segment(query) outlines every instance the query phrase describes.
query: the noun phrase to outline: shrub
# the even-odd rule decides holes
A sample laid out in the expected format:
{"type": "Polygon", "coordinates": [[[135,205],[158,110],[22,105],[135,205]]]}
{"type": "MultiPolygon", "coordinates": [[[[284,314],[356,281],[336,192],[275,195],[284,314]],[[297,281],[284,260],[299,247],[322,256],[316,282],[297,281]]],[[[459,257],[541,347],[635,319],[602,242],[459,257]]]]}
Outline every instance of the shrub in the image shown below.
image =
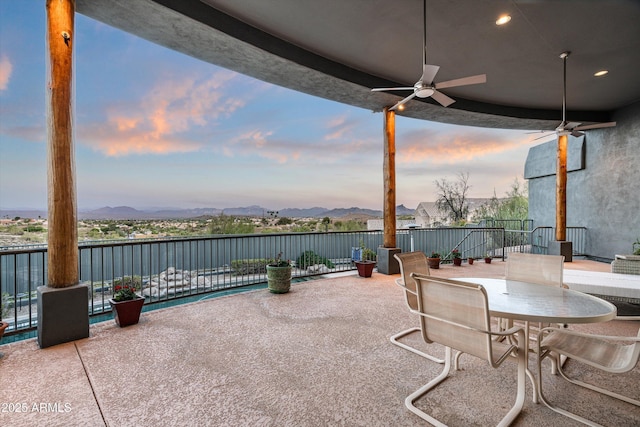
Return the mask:
{"type": "Polygon", "coordinates": [[[266,265],[271,261],[267,259],[240,259],[238,260],[234,260],[231,262],[231,266],[236,275],[259,274],[266,274],[266,265]]]}
{"type": "Polygon", "coordinates": [[[7,293],[2,293],[0,301],[0,319],[5,318],[8,314],[10,310],[10,305],[9,301],[10,295],[7,293]]]}
{"type": "Polygon", "coordinates": [[[298,268],[305,269],[310,266],[318,264],[324,264],[328,268],[334,268],[335,266],[330,260],[317,254],[313,251],[304,251],[296,260],[296,265],[298,268]]]}

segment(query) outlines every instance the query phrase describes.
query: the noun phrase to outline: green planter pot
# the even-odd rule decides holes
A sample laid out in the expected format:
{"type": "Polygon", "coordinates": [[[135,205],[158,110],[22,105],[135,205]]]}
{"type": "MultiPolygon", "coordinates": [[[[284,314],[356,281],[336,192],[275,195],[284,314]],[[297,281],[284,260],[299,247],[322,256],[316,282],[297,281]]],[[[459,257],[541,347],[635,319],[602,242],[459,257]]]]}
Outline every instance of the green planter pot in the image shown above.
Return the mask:
{"type": "Polygon", "coordinates": [[[288,266],[282,267],[276,267],[267,265],[267,275],[268,287],[269,291],[273,293],[280,294],[289,292],[290,288],[291,280],[291,275],[292,267],[288,266]]]}

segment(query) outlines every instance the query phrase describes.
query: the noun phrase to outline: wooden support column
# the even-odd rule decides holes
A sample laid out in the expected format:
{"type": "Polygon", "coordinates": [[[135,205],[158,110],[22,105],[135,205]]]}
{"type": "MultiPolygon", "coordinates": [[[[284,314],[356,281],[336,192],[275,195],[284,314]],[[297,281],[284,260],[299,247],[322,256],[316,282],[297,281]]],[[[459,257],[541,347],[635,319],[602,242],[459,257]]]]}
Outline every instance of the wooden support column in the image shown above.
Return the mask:
{"type": "Polygon", "coordinates": [[[398,261],[393,256],[401,251],[396,246],[396,190],[395,167],[395,112],[386,107],[384,110],[384,155],[383,170],[384,190],[383,213],[384,232],[383,245],[377,249],[377,268],[379,273],[386,274],[396,274],[400,273],[398,261]]]}
{"type": "Polygon", "coordinates": [[[75,166],[73,136],[73,55],[75,0],[46,0],[47,24],[48,81],[47,100],[47,149],[48,171],[48,284],[37,288],[38,344],[42,348],[89,337],[88,286],[79,284],[78,261],[77,214],[75,179],[75,166]]]}
{"type": "Polygon", "coordinates": [[[564,131],[558,133],[557,159],[556,182],[556,241],[566,241],[566,202],[567,180],[567,156],[568,132],[564,131]]]}
{"type": "Polygon", "coordinates": [[[54,288],[65,288],[78,283],[78,257],[77,218],[73,132],[73,78],[72,73],[73,57],[75,0],[46,0],[47,22],[48,67],[47,126],[48,174],[48,286],[54,288]]]}
{"type": "Polygon", "coordinates": [[[395,112],[389,110],[387,106],[384,110],[384,160],[383,164],[384,186],[384,202],[383,214],[384,232],[383,247],[388,248],[396,248],[396,188],[395,165],[395,112]]]}

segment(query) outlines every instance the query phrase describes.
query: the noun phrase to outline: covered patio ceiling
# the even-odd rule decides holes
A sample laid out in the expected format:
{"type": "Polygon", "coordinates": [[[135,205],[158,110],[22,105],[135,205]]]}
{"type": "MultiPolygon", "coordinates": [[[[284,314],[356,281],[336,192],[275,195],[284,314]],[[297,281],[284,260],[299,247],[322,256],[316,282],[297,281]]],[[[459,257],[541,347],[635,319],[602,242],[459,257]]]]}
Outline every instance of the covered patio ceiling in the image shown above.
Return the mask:
{"type": "MultiPolygon", "coordinates": [[[[487,75],[487,83],[442,90],[457,101],[446,109],[431,99],[412,99],[398,115],[440,122],[487,127],[540,130],[554,129],[562,119],[563,67],[560,52],[572,51],[567,63],[567,120],[586,123],[610,121],[617,110],[640,100],[640,81],[637,77],[640,62],[640,2],[633,0],[484,0],[427,0],[427,63],[441,66],[434,82],[444,81],[483,73],[487,75]],[[495,21],[502,14],[509,14],[512,19],[506,26],[496,26],[495,21]],[[610,72],[604,77],[593,77],[602,68],[610,72]]],[[[174,50],[261,80],[313,95],[375,111],[394,104],[412,92],[371,93],[371,87],[412,86],[422,74],[423,20],[421,0],[386,1],[382,0],[267,0],[77,0],[77,12],[174,50]]]]}

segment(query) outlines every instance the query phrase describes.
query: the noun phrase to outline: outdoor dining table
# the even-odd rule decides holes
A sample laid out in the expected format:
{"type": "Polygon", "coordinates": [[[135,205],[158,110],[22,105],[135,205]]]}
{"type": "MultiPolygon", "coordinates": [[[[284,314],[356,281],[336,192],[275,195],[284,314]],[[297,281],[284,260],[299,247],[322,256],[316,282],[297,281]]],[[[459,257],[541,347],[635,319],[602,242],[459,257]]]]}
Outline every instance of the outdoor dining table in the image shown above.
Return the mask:
{"type": "MultiPolygon", "coordinates": [[[[492,316],[524,321],[550,323],[573,324],[595,323],[608,321],[614,319],[617,313],[616,307],[609,302],[591,295],[557,286],[551,286],[512,280],[489,278],[472,278],[466,277],[453,279],[458,281],[482,285],[487,292],[489,309],[492,316]]],[[[530,378],[533,386],[533,401],[537,403],[538,393],[537,386],[531,373],[527,366],[527,374],[530,378]]],[[[529,350],[527,341],[524,346],[529,350]]]]}
{"type": "Polygon", "coordinates": [[[609,302],[591,295],[557,286],[551,286],[512,280],[489,278],[455,278],[454,280],[482,285],[487,292],[489,307],[492,316],[527,321],[550,323],[565,323],[569,324],[605,322],[614,319],[617,313],[615,305],[609,302]]]}

